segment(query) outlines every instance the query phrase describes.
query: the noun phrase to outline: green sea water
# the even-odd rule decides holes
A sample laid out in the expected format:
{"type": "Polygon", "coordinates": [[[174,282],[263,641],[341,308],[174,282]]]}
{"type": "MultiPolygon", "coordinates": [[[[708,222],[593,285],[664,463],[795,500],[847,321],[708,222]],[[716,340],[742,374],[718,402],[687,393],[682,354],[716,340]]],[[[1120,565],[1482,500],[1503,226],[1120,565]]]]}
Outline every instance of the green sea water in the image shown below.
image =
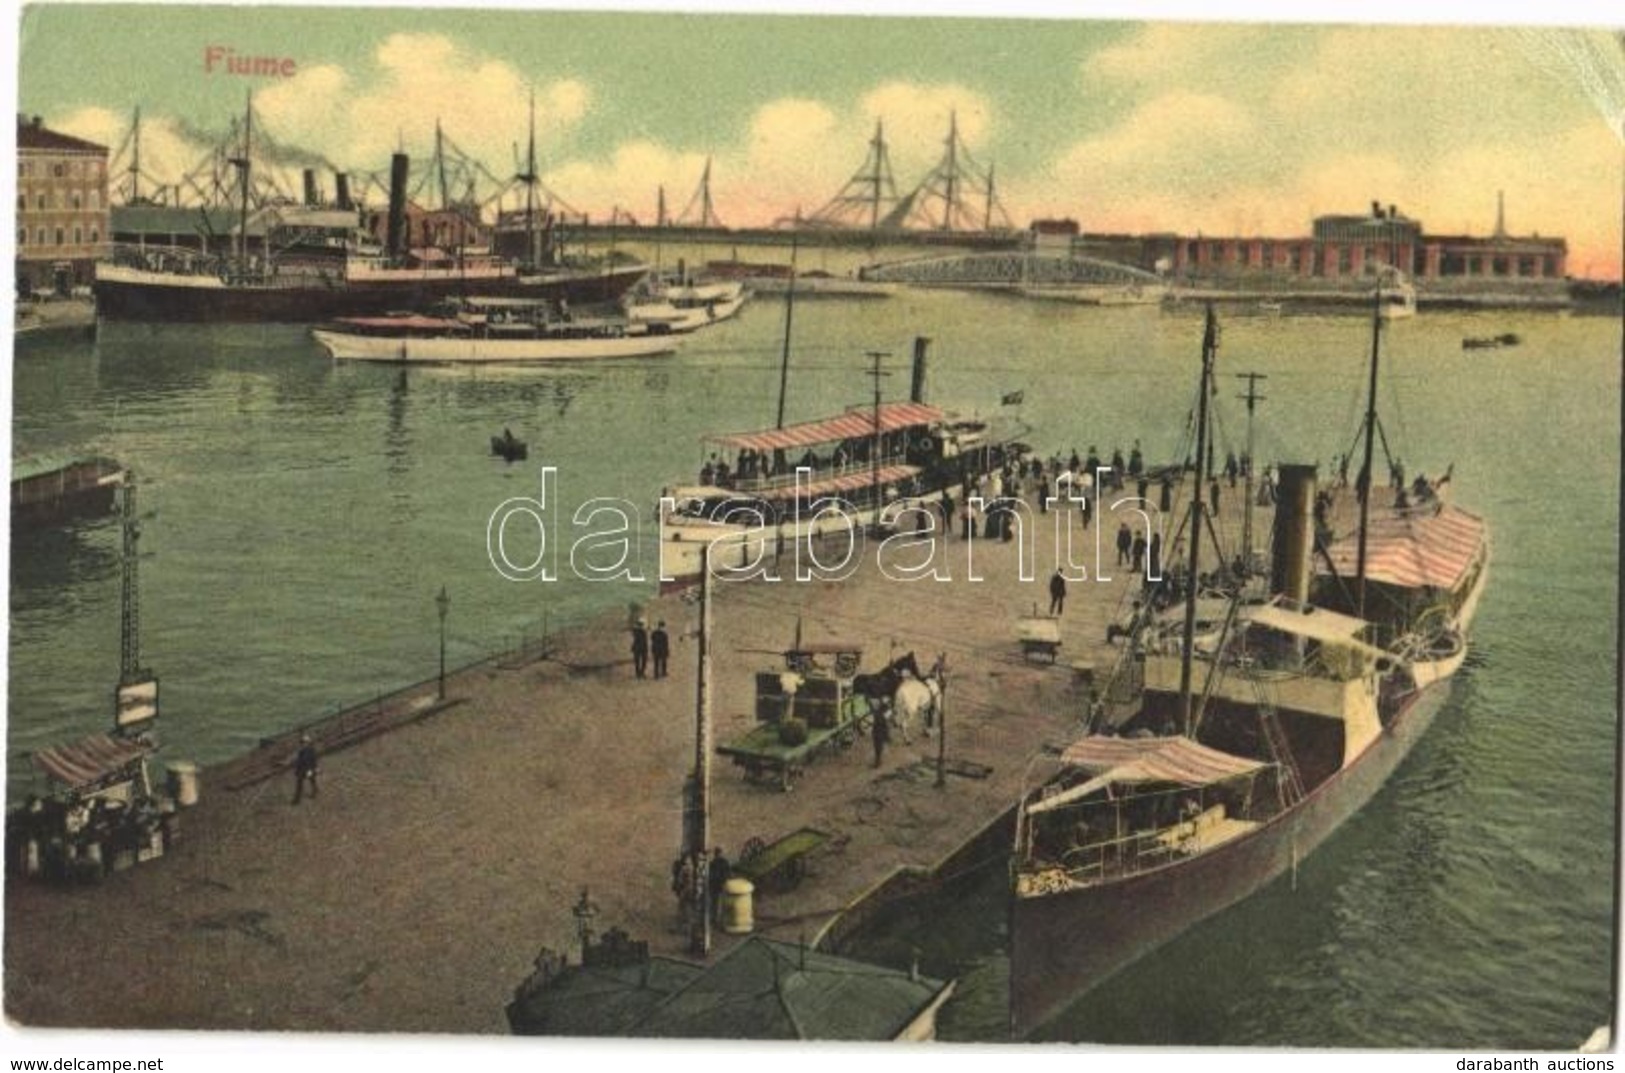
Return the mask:
{"type": "MultiPolygon", "coordinates": [[[[784,305],[766,299],[664,359],[548,369],[412,369],[333,363],[297,326],[105,326],[97,340],[35,347],[14,360],[13,453],[107,453],[133,468],[142,484],[141,657],[161,678],[165,756],[211,762],[252,747],[262,736],[436,673],[439,589],[448,590],[447,655],[454,666],[648,594],[655,574],[652,502],[663,486],[698,473],[702,433],[771,425],[776,410],[784,305]],[[542,465],[558,469],[549,502],[564,513],[591,497],[621,497],[645,509],[640,584],[506,581],[489,562],[486,522],[507,497],[538,494],[542,465]],[[530,462],[510,466],[489,456],[488,438],[506,427],[530,442],[530,462]]],[[[1454,467],[1454,499],[1489,518],[1495,556],[1470,658],[1434,726],[1385,790],[1297,872],[1133,967],[1049,1027],[1052,1038],[1122,1043],[1573,1048],[1610,1015],[1614,884],[1621,333],[1618,319],[1502,312],[1423,314],[1389,329],[1381,400],[1385,432],[1411,473],[1454,467]],[[1512,331],[1525,340],[1516,349],[1462,351],[1461,338],[1512,331]]],[[[906,394],[913,337],[930,336],[932,399],[989,412],[1014,390],[1041,451],[1142,446],[1153,462],[1173,455],[1191,405],[1202,331],[1199,311],[1082,308],[984,295],[915,292],[884,301],[797,303],[788,418],[814,417],[869,398],[866,351],[890,351],[888,395],[906,394]]],[[[118,525],[102,516],[12,534],[8,703],[8,800],[31,790],[30,751],[109,726],[120,655],[118,525]]],[[[1259,461],[1330,462],[1353,443],[1362,408],[1370,326],[1360,317],[1248,316],[1224,314],[1219,366],[1219,447],[1240,449],[1246,430],[1237,372],[1266,373],[1257,425],[1259,461]]],[[[998,1038],[1004,1019],[1001,889],[997,883],[874,939],[873,956],[905,960],[918,948],[929,972],[963,980],[941,1026],[948,1038],[998,1038]]]]}

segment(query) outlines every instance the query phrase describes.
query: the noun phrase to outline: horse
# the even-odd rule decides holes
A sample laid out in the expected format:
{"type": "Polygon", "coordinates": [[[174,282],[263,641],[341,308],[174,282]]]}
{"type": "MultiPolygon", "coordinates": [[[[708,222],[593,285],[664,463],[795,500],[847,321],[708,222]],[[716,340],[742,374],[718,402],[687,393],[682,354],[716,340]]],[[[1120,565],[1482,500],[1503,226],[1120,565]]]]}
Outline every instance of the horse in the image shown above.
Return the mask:
{"type": "Polygon", "coordinates": [[[902,680],[894,693],[892,705],[893,721],[900,729],[905,743],[910,741],[909,726],[917,721],[921,724],[923,735],[930,738],[937,719],[942,692],[941,676],[945,658],[940,655],[928,674],[902,680]]]}
{"type": "MultiPolygon", "coordinates": [[[[914,654],[911,650],[875,673],[855,675],[852,680],[852,692],[866,700],[870,714],[875,718],[889,718],[899,686],[906,680],[904,675],[911,675],[918,680],[922,676],[914,654]]],[[[909,739],[905,731],[905,742],[909,739]]]]}

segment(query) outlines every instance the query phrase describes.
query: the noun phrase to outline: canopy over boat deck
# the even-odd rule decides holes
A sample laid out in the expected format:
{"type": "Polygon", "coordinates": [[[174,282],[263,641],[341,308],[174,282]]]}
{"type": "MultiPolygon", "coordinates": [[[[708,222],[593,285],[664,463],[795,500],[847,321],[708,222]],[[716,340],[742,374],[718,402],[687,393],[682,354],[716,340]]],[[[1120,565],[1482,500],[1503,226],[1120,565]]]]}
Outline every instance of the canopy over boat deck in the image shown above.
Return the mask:
{"type": "MultiPolygon", "coordinates": [[[[876,432],[876,412],[874,408],[855,408],[838,416],[774,429],[714,435],[705,438],[705,442],[726,448],[761,451],[784,450],[799,447],[808,447],[873,436],[876,432]]],[[[937,407],[911,402],[888,402],[879,407],[879,431],[883,434],[906,428],[941,422],[947,415],[937,407]]]]}
{"type": "MultiPolygon", "coordinates": [[[[1401,588],[1454,589],[1465,579],[1486,544],[1487,527],[1483,518],[1454,506],[1442,504],[1372,519],[1368,528],[1366,574],[1369,581],[1401,588]]],[[[1352,577],[1357,573],[1358,533],[1353,533],[1332,543],[1326,550],[1333,569],[1341,577],[1352,577]]]]}
{"type": "Polygon", "coordinates": [[[1067,746],[1060,757],[1062,764],[1092,773],[1093,778],[1028,805],[1028,815],[1054,810],[1112,785],[1129,785],[1160,782],[1195,788],[1253,774],[1269,765],[1220,751],[1181,736],[1150,738],[1124,738],[1089,735],[1067,746]]]}

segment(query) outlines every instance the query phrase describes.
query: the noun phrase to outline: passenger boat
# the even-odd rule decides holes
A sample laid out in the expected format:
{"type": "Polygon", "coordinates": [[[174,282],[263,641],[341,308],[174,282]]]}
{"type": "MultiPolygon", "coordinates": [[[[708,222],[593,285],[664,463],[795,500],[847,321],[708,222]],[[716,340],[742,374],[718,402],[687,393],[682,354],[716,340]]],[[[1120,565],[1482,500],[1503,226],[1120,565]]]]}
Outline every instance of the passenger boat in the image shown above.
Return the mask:
{"type": "Polygon", "coordinates": [[[737,281],[720,281],[707,283],[670,285],[656,287],[643,297],[632,297],[622,305],[628,319],[660,328],[671,333],[687,333],[728,320],[737,315],[750,296],[743,284],[737,281]]]}
{"type": "Polygon", "coordinates": [[[507,313],[491,298],[458,304],[454,312],[440,315],[422,314],[342,318],[313,330],[312,335],[335,359],[404,363],[518,363],[640,358],[669,354],[675,351],[681,339],[659,325],[642,324],[617,318],[550,318],[528,303],[519,303],[507,313]]]}
{"type": "MultiPolygon", "coordinates": [[[[1086,733],[1054,757],[1052,773],[1018,803],[1009,910],[1011,1032],[1025,1037],[1086,992],[1180,933],[1289,872],[1377,793],[1429,726],[1465,653],[1467,630],[1487,577],[1488,539],[1482,520],[1432,504],[1419,516],[1410,505],[1373,519],[1375,492],[1364,498],[1353,548],[1334,540],[1326,574],[1313,574],[1316,490],[1313,466],[1282,466],[1270,597],[1237,585],[1217,623],[1197,638],[1199,560],[1194,549],[1185,570],[1183,621],[1145,613],[1122,665],[1139,672],[1138,705],[1121,718],[1101,707],[1091,711],[1086,733]],[[1352,614],[1307,601],[1351,592],[1352,614]]],[[[1196,443],[1204,444],[1216,331],[1209,311],[1196,443]]],[[[1374,428],[1377,349],[1374,345],[1368,429],[1374,428]]],[[[1201,517],[1201,482],[1196,482],[1194,520],[1201,517]]],[[[1199,445],[1196,472],[1206,464],[1199,445]]]]}
{"type": "Polygon", "coordinates": [[[935,512],[935,498],[947,489],[957,504],[962,499],[961,486],[997,469],[1026,448],[1017,441],[1026,428],[1014,420],[956,415],[923,402],[909,401],[857,407],[819,419],[776,428],[706,436],[704,443],[708,455],[696,481],[679,483],[662,492],[660,518],[660,574],[662,591],[684,587],[699,580],[704,548],[711,547],[714,567],[742,568],[802,541],[897,522],[902,507],[923,502],[935,512]],[[831,504],[841,505],[841,512],[821,510],[831,504]]]}

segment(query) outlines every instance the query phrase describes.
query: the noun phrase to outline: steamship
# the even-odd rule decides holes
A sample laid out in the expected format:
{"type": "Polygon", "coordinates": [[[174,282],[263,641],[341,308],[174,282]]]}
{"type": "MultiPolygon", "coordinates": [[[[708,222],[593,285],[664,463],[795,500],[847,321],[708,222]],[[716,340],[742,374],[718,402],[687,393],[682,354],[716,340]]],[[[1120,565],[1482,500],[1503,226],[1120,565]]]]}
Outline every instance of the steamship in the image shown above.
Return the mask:
{"type": "MultiPolygon", "coordinates": [[[[1466,635],[1488,576],[1489,540],[1482,518],[1443,502],[1443,481],[1360,495],[1359,529],[1340,540],[1333,534],[1312,466],[1281,466],[1269,584],[1237,584],[1198,634],[1197,591],[1224,569],[1203,576],[1195,548],[1171,576],[1184,598],[1184,614],[1149,599],[1123,661],[1140,703],[1094,707],[1084,735],[1060,751],[1049,774],[1017,803],[1009,911],[1011,1032],[1026,1037],[1077,999],[1153,949],[1288,872],[1379,791],[1439,711],[1466,652],[1466,635]]],[[[1216,330],[1209,310],[1197,443],[1204,444],[1216,330]]],[[[1366,428],[1375,424],[1375,348],[1366,428]]],[[[1193,520],[1202,514],[1200,481],[1195,481],[1193,520]]],[[[1379,303],[1373,330],[1385,319],[1379,303]]]]}
{"type": "MultiPolygon", "coordinates": [[[[249,255],[251,163],[247,144],[242,157],[232,160],[241,170],[241,196],[234,257],[210,257],[186,251],[140,249],[120,251],[112,263],[99,263],[94,287],[98,316],[112,320],[235,322],[311,322],[425,309],[449,298],[520,298],[536,304],[612,304],[647,274],[648,266],[629,259],[588,266],[554,263],[551,227],[537,227],[534,189],[529,189],[523,223],[507,233],[523,244],[521,258],[502,256],[490,250],[411,248],[406,212],[409,159],[403,152],[392,156],[386,242],[382,247],[365,234],[341,178],[338,209],[319,213],[320,220],[279,205],[266,210],[266,239],[258,256],[249,255]],[[273,241],[271,217],[286,216],[273,241]]],[[[530,168],[522,178],[535,180],[533,133],[530,168]]],[[[306,172],[307,202],[311,201],[312,176],[306,172]]],[[[252,140],[252,112],[245,126],[252,140]]]]}

